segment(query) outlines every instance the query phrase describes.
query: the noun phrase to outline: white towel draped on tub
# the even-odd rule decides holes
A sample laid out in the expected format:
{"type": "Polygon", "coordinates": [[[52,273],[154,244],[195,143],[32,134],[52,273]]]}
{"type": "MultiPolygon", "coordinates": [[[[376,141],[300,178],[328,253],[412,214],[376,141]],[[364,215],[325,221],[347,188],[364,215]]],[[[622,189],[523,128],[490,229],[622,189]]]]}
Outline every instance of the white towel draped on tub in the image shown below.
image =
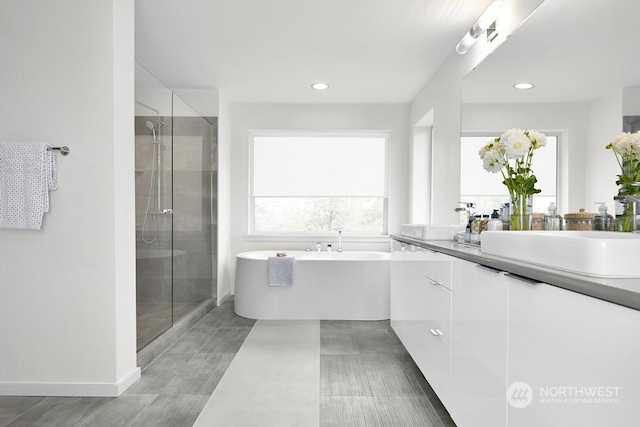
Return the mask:
{"type": "Polygon", "coordinates": [[[295,261],[295,257],[268,257],[268,282],[269,286],[289,287],[293,286],[294,277],[295,261]]]}
{"type": "Polygon", "coordinates": [[[20,229],[40,229],[44,213],[49,212],[49,191],[57,189],[57,160],[50,143],[42,142],[0,142],[0,227],[20,229]]]}

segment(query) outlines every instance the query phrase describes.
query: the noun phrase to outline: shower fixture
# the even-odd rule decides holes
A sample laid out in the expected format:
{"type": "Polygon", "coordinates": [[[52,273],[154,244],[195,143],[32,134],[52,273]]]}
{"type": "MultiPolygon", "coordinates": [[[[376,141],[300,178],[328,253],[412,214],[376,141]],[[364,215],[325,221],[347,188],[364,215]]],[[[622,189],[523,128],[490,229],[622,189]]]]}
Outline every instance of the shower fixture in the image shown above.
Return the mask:
{"type": "Polygon", "coordinates": [[[158,233],[156,216],[160,214],[172,214],[172,209],[162,209],[163,167],[163,156],[162,149],[163,141],[162,139],[164,122],[160,116],[158,111],[150,107],[135,101],[140,105],[157,113],[157,117],[155,121],[149,120],[145,121],[145,126],[151,131],[153,140],[153,148],[151,160],[151,173],[144,217],[141,233],[141,237],[144,243],[151,244],[157,240],[158,233]],[[150,214],[153,224],[151,237],[147,238],[146,233],[149,216],[150,214]],[[151,201],[154,193],[156,197],[156,207],[155,211],[151,211],[151,201]]]}
{"type": "Polygon", "coordinates": [[[146,127],[152,131],[153,140],[154,142],[157,140],[156,135],[155,124],[151,121],[147,120],[149,121],[146,121],[146,127]]]}

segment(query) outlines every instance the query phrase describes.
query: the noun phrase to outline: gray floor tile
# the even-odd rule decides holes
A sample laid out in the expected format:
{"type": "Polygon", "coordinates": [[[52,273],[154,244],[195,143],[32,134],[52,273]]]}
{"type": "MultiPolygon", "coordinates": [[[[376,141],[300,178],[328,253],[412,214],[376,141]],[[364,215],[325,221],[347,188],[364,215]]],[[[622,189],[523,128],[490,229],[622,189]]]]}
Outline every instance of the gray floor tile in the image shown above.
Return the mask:
{"type": "Polygon", "coordinates": [[[444,427],[443,423],[430,405],[429,400],[425,397],[378,397],[374,400],[378,415],[381,421],[381,425],[385,427],[444,427]]]}
{"type": "Polygon", "coordinates": [[[351,354],[356,355],[360,354],[353,329],[328,328],[330,329],[321,329],[320,336],[321,354],[351,354]]]}
{"type": "MultiPolygon", "coordinates": [[[[219,425],[220,417],[231,425],[297,426],[302,425],[342,426],[387,426],[456,427],[449,415],[386,321],[363,322],[355,321],[320,321],[320,355],[314,366],[320,369],[320,420],[310,419],[305,411],[284,411],[248,412],[223,408],[212,412],[205,425],[219,425]]],[[[191,426],[194,422],[250,332],[256,321],[238,316],[233,312],[233,298],[221,306],[215,308],[186,333],[173,346],[144,369],[140,380],[119,398],[60,398],[0,397],[0,427],[13,426],[45,427],[68,426],[96,427],[109,426],[191,426]]],[[[295,355],[295,345],[290,353],[300,360],[301,355],[295,355]]],[[[318,348],[316,344],[314,357],[318,357],[318,348]]]]}
{"type": "Polygon", "coordinates": [[[373,397],[341,396],[320,396],[320,427],[377,427],[382,425],[378,416],[373,397]]]}
{"type": "Polygon", "coordinates": [[[320,323],[321,330],[342,329],[353,329],[353,322],[348,320],[321,320],[320,323]]]}
{"type": "Polygon", "coordinates": [[[199,353],[237,353],[251,330],[251,327],[220,327],[215,330],[209,340],[199,349],[199,353]]]}
{"type": "Polygon", "coordinates": [[[4,396],[0,396],[0,426],[4,427],[5,426],[22,414],[45,399],[44,397],[24,397],[4,396]]]}
{"type": "Polygon", "coordinates": [[[182,367],[186,365],[193,356],[190,354],[185,355],[179,354],[165,353],[145,369],[142,372],[141,378],[132,386],[126,392],[126,394],[160,394],[168,392],[168,385],[176,376],[182,367]]]}
{"type": "Polygon", "coordinates": [[[54,397],[47,397],[7,425],[9,427],[66,427],[79,425],[83,419],[89,416],[90,412],[93,408],[100,400],[99,398],[76,398],[54,397]]]}
{"type": "Polygon", "coordinates": [[[359,350],[361,354],[378,354],[382,353],[399,354],[407,354],[406,350],[395,334],[389,329],[371,329],[363,328],[356,333],[355,337],[359,350]]]}
{"type": "Polygon", "coordinates": [[[118,398],[104,399],[97,403],[93,411],[78,424],[80,427],[124,427],[129,426],[144,409],[148,405],[158,396],[155,395],[123,395],[118,398]]]}
{"type": "Polygon", "coordinates": [[[191,427],[195,422],[198,416],[208,399],[208,396],[192,395],[181,395],[177,396],[167,395],[160,395],[155,398],[154,401],[145,407],[131,425],[133,427],[191,427]]]}
{"type": "Polygon", "coordinates": [[[373,396],[396,397],[404,397],[419,396],[424,397],[425,393],[420,382],[409,372],[405,368],[407,362],[402,355],[381,353],[375,355],[371,354],[362,356],[363,365],[373,396]]]}
{"type": "Polygon", "coordinates": [[[364,329],[386,329],[390,328],[390,320],[381,320],[379,321],[352,321],[352,328],[357,330],[364,329]]]}
{"type": "Polygon", "coordinates": [[[206,329],[196,329],[192,328],[187,332],[173,345],[167,350],[167,353],[180,354],[186,355],[189,354],[194,354],[199,351],[202,346],[211,338],[212,332],[206,329]]]}
{"type": "Polygon", "coordinates": [[[321,396],[372,396],[372,392],[368,382],[362,359],[359,355],[320,355],[320,392],[321,396]]]}
{"type": "Polygon", "coordinates": [[[165,393],[170,393],[175,395],[184,394],[204,395],[209,396],[211,395],[233,359],[234,354],[228,353],[205,353],[195,355],[178,373],[165,387],[165,393]]]}

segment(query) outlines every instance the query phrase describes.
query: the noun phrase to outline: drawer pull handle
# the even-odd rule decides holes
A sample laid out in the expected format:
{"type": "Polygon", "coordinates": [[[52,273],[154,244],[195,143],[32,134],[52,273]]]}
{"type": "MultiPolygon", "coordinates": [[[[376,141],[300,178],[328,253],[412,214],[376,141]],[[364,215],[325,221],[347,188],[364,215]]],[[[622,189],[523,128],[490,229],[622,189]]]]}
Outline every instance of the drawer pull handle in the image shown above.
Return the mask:
{"type": "Polygon", "coordinates": [[[480,264],[476,264],[476,267],[490,272],[497,273],[499,273],[498,274],[502,272],[501,270],[497,269],[487,266],[480,264]]]}
{"type": "Polygon", "coordinates": [[[527,283],[533,285],[539,285],[541,282],[525,277],[511,273],[504,274],[508,277],[527,283]]]}
{"type": "Polygon", "coordinates": [[[429,329],[429,332],[434,336],[442,336],[443,334],[442,332],[436,329],[429,329]]]}
{"type": "Polygon", "coordinates": [[[442,336],[443,334],[440,330],[436,329],[435,328],[435,333],[436,331],[437,335],[442,336]]]}
{"type": "Polygon", "coordinates": [[[434,280],[427,276],[425,276],[429,283],[434,286],[445,286],[438,282],[439,281],[434,280]]]}

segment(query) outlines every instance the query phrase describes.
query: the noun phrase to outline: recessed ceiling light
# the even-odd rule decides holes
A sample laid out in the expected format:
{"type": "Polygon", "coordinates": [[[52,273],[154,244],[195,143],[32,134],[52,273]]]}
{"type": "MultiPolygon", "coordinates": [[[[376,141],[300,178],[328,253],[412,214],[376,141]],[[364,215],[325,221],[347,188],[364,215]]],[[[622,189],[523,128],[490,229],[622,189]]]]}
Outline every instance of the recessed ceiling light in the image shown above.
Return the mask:
{"type": "Polygon", "coordinates": [[[523,90],[532,89],[534,86],[535,85],[531,83],[527,83],[523,82],[524,83],[517,83],[512,86],[516,89],[523,90]]]}
{"type": "Polygon", "coordinates": [[[325,83],[320,82],[316,82],[311,85],[312,88],[320,91],[325,90],[329,88],[329,85],[325,83]]]}

